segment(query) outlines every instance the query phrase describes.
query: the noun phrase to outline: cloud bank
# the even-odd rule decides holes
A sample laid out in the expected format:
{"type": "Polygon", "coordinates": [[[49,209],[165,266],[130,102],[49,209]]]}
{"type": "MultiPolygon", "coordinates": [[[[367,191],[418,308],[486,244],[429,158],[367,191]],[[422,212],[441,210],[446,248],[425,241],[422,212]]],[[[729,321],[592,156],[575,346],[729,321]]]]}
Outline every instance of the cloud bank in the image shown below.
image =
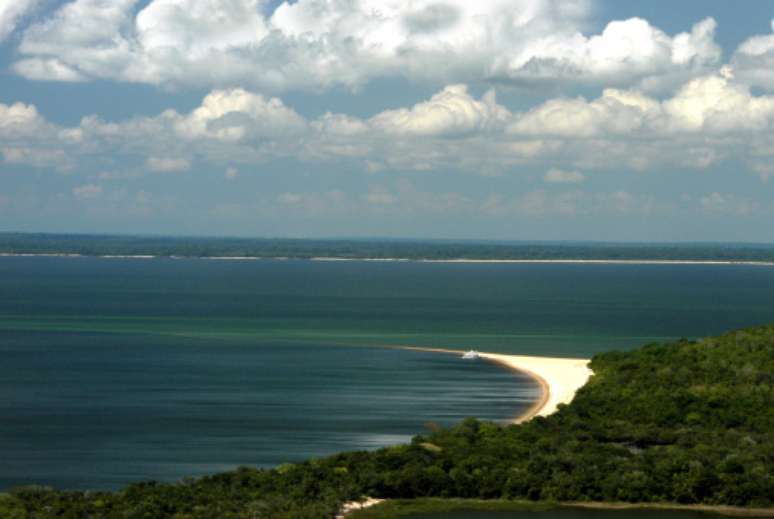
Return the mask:
{"type": "Polygon", "coordinates": [[[598,34],[586,34],[593,7],[589,0],[493,0],[481,3],[462,0],[299,0],[293,3],[284,2],[270,12],[267,0],[152,0],[141,9],[139,0],[74,0],[25,29],[18,50],[22,57],[12,67],[21,76],[37,80],[80,81],[103,79],[167,86],[244,87],[272,93],[301,89],[318,90],[341,86],[354,90],[377,78],[398,77],[438,84],[485,81],[518,84],[561,82],[631,86],[656,89],[708,71],[719,64],[722,52],[714,41],[715,21],[707,18],[688,31],[671,36],[639,17],[611,22],[598,34]]]}
{"type": "Polygon", "coordinates": [[[156,116],[110,122],[91,115],[73,127],[61,127],[46,121],[32,104],[0,104],[0,135],[4,139],[1,151],[6,162],[67,170],[75,165],[129,161],[148,172],[184,172],[200,164],[216,165],[220,170],[282,159],[313,163],[345,162],[369,174],[392,171],[465,171],[486,175],[510,174],[526,167],[548,171],[544,179],[548,183],[582,182],[586,176],[579,171],[622,168],[641,170],[662,166],[702,169],[732,157],[745,162],[750,170],[768,179],[774,154],[774,95],[754,95],[749,87],[725,73],[699,77],[686,83],[672,96],[661,100],[636,90],[606,89],[598,98],[554,98],[521,112],[514,112],[499,103],[493,90],[477,98],[462,84],[449,85],[425,101],[403,108],[383,111],[365,119],[339,113],[327,113],[315,119],[304,118],[280,99],[238,88],[213,90],[189,113],[166,110],[156,116]]]}

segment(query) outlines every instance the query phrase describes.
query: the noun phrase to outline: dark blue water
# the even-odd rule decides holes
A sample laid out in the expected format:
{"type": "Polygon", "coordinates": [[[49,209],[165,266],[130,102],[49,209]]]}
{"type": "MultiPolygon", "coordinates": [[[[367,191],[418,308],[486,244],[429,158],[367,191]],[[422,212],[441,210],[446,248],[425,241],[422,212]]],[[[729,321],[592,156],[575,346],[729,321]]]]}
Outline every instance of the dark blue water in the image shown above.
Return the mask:
{"type": "Polygon", "coordinates": [[[360,262],[153,260],[78,258],[0,258],[0,489],[32,482],[66,488],[114,488],[131,481],[151,479],[171,480],[247,465],[269,466],[344,450],[370,448],[406,441],[431,420],[448,426],[468,416],[507,421],[529,405],[537,391],[530,381],[486,363],[466,363],[452,356],[381,348],[385,345],[449,346],[516,353],[580,356],[684,336],[697,337],[774,321],[774,268],[731,266],[433,264],[360,262]]]}
{"type": "Polygon", "coordinates": [[[15,331],[2,333],[0,386],[0,488],[34,483],[66,488],[114,488],[131,481],[154,479],[170,480],[231,469],[241,465],[269,466],[347,450],[368,449],[409,441],[428,421],[451,426],[469,415],[504,421],[522,412],[534,400],[538,387],[522,376],[482,362],[461,361],[459,357],[419,352],[352,347],[260,344],[142,335],[15,331]]]}

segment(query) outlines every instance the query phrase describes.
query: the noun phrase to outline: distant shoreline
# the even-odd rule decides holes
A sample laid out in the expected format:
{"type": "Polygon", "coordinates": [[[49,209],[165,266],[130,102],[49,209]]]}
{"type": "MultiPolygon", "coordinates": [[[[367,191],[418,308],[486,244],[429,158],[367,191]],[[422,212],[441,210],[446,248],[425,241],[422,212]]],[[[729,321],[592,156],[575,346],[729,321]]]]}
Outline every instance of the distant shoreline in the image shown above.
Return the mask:
{"type": "Polygon", "coordinates": [[[322,262],[376,262],[391,263],[396,262],[458,264],[565,264],[658,265],[689,265],[750,266],[774,267],[774,261],[736,260],[669,260],[647,259],[493,259],[458,258],[454,259],[386,258],[310,257],[264,256],[177,256],[155,255],[96,255],[72,253],[16,253],[0,252],[0,257],[51,257],[74,258],[127,259],[180,259],[222,261],[299,261],[322,262]]]}

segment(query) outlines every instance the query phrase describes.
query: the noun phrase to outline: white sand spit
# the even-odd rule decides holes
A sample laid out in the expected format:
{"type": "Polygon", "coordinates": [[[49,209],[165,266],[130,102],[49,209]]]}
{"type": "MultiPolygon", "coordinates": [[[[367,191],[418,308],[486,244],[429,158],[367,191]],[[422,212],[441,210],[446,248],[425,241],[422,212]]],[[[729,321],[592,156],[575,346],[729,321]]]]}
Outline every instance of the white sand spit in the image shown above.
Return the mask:
{"type": "MultiPolygon", "coordinates": [[[[570,403],[579,389],[584,386],[593,373],[589,367],[590,359],[584,359],[530,356],[500,354],[476,352],[478,357],[527,374],[537,381],[541,387],[541,397],[527,412],[513,420],[514,424],[527,421],[536,416],[547,416],[557,411],[559,405],[570,403]]],[[[453,354],[462,356],[465,352],[460,350],[422,347],[401,347],[408,350],[453,354]]]]}
{"type": "Polygon", "coordinates": [[[365,509],[376,505],[384,501],[383,499],[367,498],[362,501],[355,501],[349,502],[344,504],[340,512],[336,517],[336,519],[343,519],[355,511],[365,509]]]}
{"type": "Polygon", "coordinates": [[[547,416],[557,411],[559,405],[570,403],[579,389],[584,386],[593,373],[588,366],[590,361],[586,359],[579,359],[544,357],[479,353],[480,357],[529,374],[535,378],[541,385],[543,394],[540,400],[525,414],[514,420],[518,423],[526,421],[536,416],[547,416]]]}

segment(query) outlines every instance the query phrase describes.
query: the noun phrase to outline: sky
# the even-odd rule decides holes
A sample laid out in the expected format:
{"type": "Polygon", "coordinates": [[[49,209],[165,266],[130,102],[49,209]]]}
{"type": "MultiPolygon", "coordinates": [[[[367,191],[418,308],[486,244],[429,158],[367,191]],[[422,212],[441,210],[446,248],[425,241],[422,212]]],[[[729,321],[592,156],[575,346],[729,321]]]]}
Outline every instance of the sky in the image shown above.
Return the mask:
{"type": "Polygon", "coordinates": [[[639,1],[601,0],[161,0],[0,0],[0,231],[283,237],[378,237],[511,240],[700,241],[774,242],[774,2],[762,0],[735,3],[724,0],[639,1]]]}

